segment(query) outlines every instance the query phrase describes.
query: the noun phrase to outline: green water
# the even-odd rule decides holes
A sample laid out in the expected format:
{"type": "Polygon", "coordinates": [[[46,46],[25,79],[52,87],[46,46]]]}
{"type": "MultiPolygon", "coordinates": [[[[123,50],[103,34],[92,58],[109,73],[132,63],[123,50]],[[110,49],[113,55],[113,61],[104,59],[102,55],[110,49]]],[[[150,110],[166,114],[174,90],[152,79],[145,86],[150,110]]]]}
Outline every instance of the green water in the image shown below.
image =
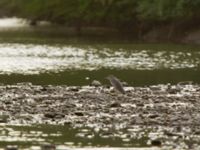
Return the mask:
{"type": "MultiPolygon", "coordinates": [[[[40,85],[78,85],[88,85],[94,80],[98,80],[105,84],[109,84],[104,78],[111,73],[132,86],[141,86],[172,83],[175,84],[182,81],[192,81],[195,83],[200,83],[200,77],[199,79],[200,70],[199,66],[200,62],[200,47],[196,45],[160,44],[155,44],[137,43],[127,39],[119,39],[92,37],[72,37],[63,35],[59,37],[57,34],[45,33],[35,32],[31,30],[31,32],[17,31],[19,32],[3,32],[0,36],[1,45],[0,48],[0,82],[4,84],[15,84],[19,82],[29,82],[40,85]],[[68,55],[69,52],[73,54],[68,55]]],[[[83,147],[87,146],[102,147],[149,147],[147,143],[148,139],[145,135],[138,139],[129,137],[127,141],[120,137],[111,136],[105,137],[100,136],[100,132],[96,133],[90,129],[84,137],[77,137],[77,134],[81,132],[82,128],[76,129],[66,126],[39,125],[27,126],[16,126],[2,125],[0,128],[0,147],[4,147],[7,145],[19,145],[23,147],[39,146],[45,143],[50,143],[58,145],[83,147]]]]}
{"type": "Polygon", "coordinates": [[[7,75],[0,75],[0,79],[1,83],[6,84],[13,84],[21,82],[30,82],[37,85],[67,85],[71,86],[77,85],[75,86],[84,85],[88,85],[94,80],[98,80],[102,82],[102,84],[109,84],[109,82],[104,78],[110,74],[114,74],[115,75],[123,81],[127,82],[129,86],[143,86],[148,85],[165,84],[169,83],[174,84],[176,84],[183,81],[192,81],[195,83],[200,83],[200,77],[199,79],[200,71],[200,70],[185,69],[171,70],[150,70],[152,71],[145,70],[141,71],[135,70],[118,70],[100,69],[102,70],[88,71],[83,70],[79,71],[66,71],[58,73],[45,73],[37,75],[21,75],[17,74],[7,75]]]}
{"type": "Polygon", "coordinates": [[[45,125],[35,125],[31,126],[0,126],[0,147],[4,147],[9,144],[10,145],[20,145],[21,148],[29,148],[32,146],[37,146],[39,147],[48,143],[56,145],[57,147],[59,146],[74,147],[74,146],[81,147],[86,147],[90,146],[97,147],[145,147],[149,146],[146,144],[147,140],[147,137],[139,138],[140,139],[134,138],[136,139],[132,138],[131,139],[127,141],[123,141],[123,137],[117,136],[113,137],[105,136],[101,136],[103,132],[104,131],[101,131],[97,133],[96,134],[94,130],[87,128],[73,128],[69,126],[65,126],[45,125]]]}

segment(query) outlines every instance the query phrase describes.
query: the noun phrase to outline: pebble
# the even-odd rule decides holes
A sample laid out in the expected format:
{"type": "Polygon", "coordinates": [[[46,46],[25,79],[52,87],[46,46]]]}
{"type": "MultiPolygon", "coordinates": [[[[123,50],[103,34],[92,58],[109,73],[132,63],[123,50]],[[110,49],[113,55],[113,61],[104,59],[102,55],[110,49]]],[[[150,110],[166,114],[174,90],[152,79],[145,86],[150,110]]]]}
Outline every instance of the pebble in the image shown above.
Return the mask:
{"type": "Polygon", "coordinates": [[[56,150],[56,146],[52,144],[45,144],[41,146],[41,150],[56,150]]]}
{"type": "Polygon", "coordinates": [[[163,143],[159,140],[152,140],[151,143],[152,146],[156,146],[160,147],[162,144],[163,143]]]}
{"type": "Polygon", "coordinates": [[[49,113],[45,113],[44,116],[47,118],[55,118],[56,114],[57,113],[51,112],[47,112],[49,113]]]}
{"type": "Polygon", "coordinates": [[[91,84],[91,86],[93,86],[98,87],[102,85],[100,81],[96,80],[93,80],[91,84]]]}
{"type": "Polygon", "coordinates": [[[82,112],[75,112],[73,113],[77,116],[84,116],[84,113],[82,112]]]}
{"type": "Polygon", "coordinates": [[[9,115],[0,115],[0,123],[7,123],[8,119],[9,119],[9,115]]]}
{"type": "Polygon", "coordinates": [[[121,107],[121,104],[118,102],[114,102],[110,104],[110,107],[121,107]]]}
{"type": "Polygon", "coordinates": [[[10,145],[6,146],[5,150],[18,150],[18,146],[16,145],[10,145]]]}

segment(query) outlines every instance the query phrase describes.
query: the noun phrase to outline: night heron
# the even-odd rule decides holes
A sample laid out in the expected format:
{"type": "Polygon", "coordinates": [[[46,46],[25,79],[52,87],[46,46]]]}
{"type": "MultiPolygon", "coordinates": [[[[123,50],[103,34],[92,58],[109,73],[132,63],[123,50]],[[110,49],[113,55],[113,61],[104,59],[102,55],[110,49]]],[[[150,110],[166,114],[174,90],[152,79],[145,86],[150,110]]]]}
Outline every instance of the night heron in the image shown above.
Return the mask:
{"type": "Polygon", "coordinates": [[[108,79],[113,87],[118,91],[123,94],[125,94],[125,91],[122,84],[119,79],[112,75],[110,75],[107,77],[105,78],[108,79]]]}

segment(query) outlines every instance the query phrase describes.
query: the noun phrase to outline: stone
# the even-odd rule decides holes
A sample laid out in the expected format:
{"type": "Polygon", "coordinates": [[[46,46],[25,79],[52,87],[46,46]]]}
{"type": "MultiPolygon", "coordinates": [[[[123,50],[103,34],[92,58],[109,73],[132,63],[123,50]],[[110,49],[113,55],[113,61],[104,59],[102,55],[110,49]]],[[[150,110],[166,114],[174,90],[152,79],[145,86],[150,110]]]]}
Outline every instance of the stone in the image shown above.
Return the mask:
{"type": "Polygon", "coordinates": [[[56,146],[52,144],[45,144],[41,146],[41,150],[56,150],[56,146]]]}
{"type": "Polygon", "coordinates": [[[151,143],[152,146],[156,146],[160,147],[162,144],[162,142],[161,141],[157,139],[158,140],[152,140],[151,143]]]}
{"type": "Polygon", "coordinates": [[[18,146],[14,145],[9,145],[4,149],[7,150],[18,150],[18,146]]]}
{"type": "Polygon", "coordinates": [[[73,113],[77,116],[84,116],[84,113],[79,111],[73,113]]]}
{"type": "Polygon", "coordinates": [[[96,80],[93,80],[91,84],[91,86],[93,86],[98,87],[102,85],[100,81],[96,80]]]}
{"type": "Polygon", "coordinates": [[[121,107],[121,104],[118,102],[114,102],[110,104],[110,107],[121,107]]]}
{"type": "Polygon", "coordinates": [[[47,118],[55,118],[56,114],[52,112],[47,112],[49,113],[45,113],[44,116],[47,118]]]}

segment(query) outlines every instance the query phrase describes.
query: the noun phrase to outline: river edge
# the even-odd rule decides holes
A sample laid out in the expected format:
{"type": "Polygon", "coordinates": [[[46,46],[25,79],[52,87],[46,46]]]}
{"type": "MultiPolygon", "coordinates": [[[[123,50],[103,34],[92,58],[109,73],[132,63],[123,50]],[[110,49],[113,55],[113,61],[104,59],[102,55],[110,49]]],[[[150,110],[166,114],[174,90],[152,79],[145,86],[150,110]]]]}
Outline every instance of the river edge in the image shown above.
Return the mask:
{"type": "Polygon", "coordinates": [[[29,43],[57,43],[55,44],[62,43],[60,44],[67,43],[71,44],[74,43],[96,43],[100,44],[111,43],[145,43],[149,44],[154,43],[152,44],[165,43],[180,44],[199,45],[200,43],[200,28],[192,28],[180,30],[176,30],[175,28],[172,32],[170,26],[165,26],[152,28],[152,29],[145,32],[140,35],[139,30],[134,32],[129,30],[125,32],[114,28],[100,27],[84,27],[80,34],[75,31],[73,27],[61,26],[56,26],[52,25],[50,26],[33,26],[11,27],[5,28],[7,27],[0,28],[0,41],[5,42],[29,43]]]}
{"type": "Polygon", "coordinates": [[[140,135],[140,137],[147,134],[150,139],[153,146],[166,146],[187,149],[195,149],[200,144],[200,100],[200,85],[196,84],[180,83],[176,85],[158,85],[142,87],[125,87],[126,92],[125,96],[116,92],[111,87],[98,85],[92,86],[54,86],[50,85],[46,86],[33,85],[30,83],[19,83],[15,85],[0,85],[0,96],[1,112],[0,121],[2,124],[13,125],[19,124],[23,125],[40,124],[65,125],[69,125],[75,128],[87,127],[96,130],[105,130],[104,136],[111,136],[115,133],[124,130],[128,132],[127,138],[131,135],[140,135]],[[149,133],[143,132],[145,129],[149,133]]]}

